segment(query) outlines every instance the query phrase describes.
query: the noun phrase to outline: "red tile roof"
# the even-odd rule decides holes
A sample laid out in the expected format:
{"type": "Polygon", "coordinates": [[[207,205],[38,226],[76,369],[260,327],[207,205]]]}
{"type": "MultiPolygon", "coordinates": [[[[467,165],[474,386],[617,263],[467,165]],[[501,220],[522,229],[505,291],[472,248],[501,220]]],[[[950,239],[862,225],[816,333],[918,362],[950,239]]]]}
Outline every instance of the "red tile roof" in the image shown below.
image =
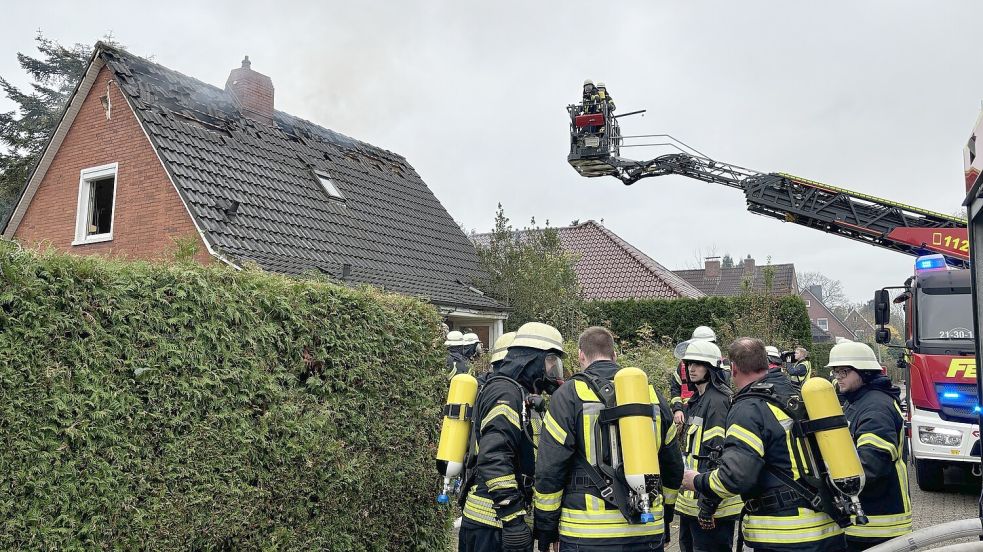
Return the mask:
{"type": "MultiPolygon", "coordinates": [[[[585,299],[590,300],[644,299],[668,299],[684,297],[703,297],[703,293],[604,226],[592,220],[557,229],[563,249],[577,258],[574,268],[585,299]]],[[[478,245],[487,245],[491,234],[476,234],[471,237],[478,245]]]]}

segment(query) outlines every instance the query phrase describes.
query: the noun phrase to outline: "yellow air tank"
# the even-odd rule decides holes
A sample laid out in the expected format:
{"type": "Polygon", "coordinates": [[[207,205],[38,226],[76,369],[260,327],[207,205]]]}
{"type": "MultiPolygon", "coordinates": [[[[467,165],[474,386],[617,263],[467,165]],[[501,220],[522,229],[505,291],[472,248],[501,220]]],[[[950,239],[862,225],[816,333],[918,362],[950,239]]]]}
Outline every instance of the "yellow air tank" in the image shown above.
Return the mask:
{"type": "MultiPolygon", "coordinates": [[[[658,476],[660,472],[657,450],[654,424],[651,416],[624,416],[618,420],[620,447],[626,479],[629,486],[641,498],[640,505],[642,510],[641,523],[652,523],[655,517],[649,512],[649,504],[646,486],[646,476],[658,476]]],[[[632,367],[619,369],[614,378],[616,405],[641,404],[646,405],[651,409],[648,380],[647,376],[642,370],[632,367]]]]}
{"type": "MultiPolygon", "coordinates": [[[[853,440],[847,427],[839,427],[832,429],[817,431],[815,437],[829,474],[830,482],[842,493],[851,497],[852,501],[859,505],[858,496],[862,490],[865,482],[864,472],[853,440]]],[[[806,380],[801,389],[801,394],[810,422],[844,415],[831,383],[825,379],[816,377],[806,380]]],[[[862,512],[857,517],[860,524],[865,523],[862,512]]]]}
{"type": "Polygon", "coordinates": [[[437,498],[437,503],[446,504],[450,501],[448,495],[451,488],[452,480],[461,473],[467,449],[471,426],[471,413],[475,403],[478,385],[476,378],[468,374],[458,374],[452,378],[445,407],[436,460],[438,472],[444,477],[443,490],[437,498]]]}

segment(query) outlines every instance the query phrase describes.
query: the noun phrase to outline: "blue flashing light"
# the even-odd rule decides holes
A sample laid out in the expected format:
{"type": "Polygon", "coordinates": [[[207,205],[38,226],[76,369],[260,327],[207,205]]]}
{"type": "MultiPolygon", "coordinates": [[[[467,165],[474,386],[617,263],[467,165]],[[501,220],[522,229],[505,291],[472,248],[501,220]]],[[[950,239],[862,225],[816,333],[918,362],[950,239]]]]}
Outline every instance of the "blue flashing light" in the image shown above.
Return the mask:
{"type": "Polygon", "coordinates": [[[915,262],[915,271],[920,272],[944,270],[948,269],[944,256],[940,254],[934,254],[932,255],[922,256],[917,258],[915,262]]]}
{"type": "Polygon", "coordinates": [[[960,398],[960,393],[947,392],[942,394],[944,398],[956,399],[960,398]]]}
{"type": "Polygon", "coordinates": [[[973,412],[980,413],[983,409],[978,405],[973,408],[973,412]]]}

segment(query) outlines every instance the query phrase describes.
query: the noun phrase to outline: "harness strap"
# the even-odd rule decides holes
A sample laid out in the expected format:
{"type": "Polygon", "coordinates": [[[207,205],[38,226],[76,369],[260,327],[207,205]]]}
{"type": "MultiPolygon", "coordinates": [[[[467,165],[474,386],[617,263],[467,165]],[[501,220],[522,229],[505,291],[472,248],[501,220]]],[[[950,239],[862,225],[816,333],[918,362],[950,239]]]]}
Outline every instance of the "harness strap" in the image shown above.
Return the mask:
{"type": "Polygon", "coordinates": [[[451,404],[445,404],[442,411],[444,417],[450,418],[455,420],[470,421],[473,415],[473,406],[466,403],[455,403],[451,404]]]}
{"type": "Polygon", "coordinates": [[[648,405],[636,403],[622,405],[603,409],[599,415],[598,422],[603,425],[612,424],[622,418],[634,416],[640,416],[654,419],[654,412],[651,404],[648,405]]]}
{"type": "Polygon", "coordinates": [[[838,415],[814,420],[804,420],[800,422],[801,431],[806,435],[828,430],[848,427],[847,420],[845,415],[838,415]]]}

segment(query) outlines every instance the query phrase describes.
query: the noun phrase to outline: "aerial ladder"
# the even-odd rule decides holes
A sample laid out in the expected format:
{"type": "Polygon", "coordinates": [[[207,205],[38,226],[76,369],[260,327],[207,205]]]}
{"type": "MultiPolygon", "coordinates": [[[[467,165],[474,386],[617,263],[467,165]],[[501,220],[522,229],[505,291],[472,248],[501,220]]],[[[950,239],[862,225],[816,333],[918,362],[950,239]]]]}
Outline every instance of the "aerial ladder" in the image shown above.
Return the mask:
{"type": "Polygon", "coordinates": [[[837,187],[781,172],[766,173],[714,160],[667,134],[622,136],[618,119],[643,111],[612,115],[604,105],[585,111],[582,105],[569,105],[567,109],[570,116],[570,151],[567,162],[581,175],[587,177],[616,177],[628,186],[644,178],[678,175],[743,190],[749,212],[827,232],[917,257],[931,253],[942,254],[951,267],[967,268],[969,264],[969,244],[966,223],[964,219],[837,187]],[[672,152],[643,161],[621,157],[622,147],[670,147],[672,152]],[[654,143],[638,143],[634,140],[653,139],[661,140],[654,143]]]}

